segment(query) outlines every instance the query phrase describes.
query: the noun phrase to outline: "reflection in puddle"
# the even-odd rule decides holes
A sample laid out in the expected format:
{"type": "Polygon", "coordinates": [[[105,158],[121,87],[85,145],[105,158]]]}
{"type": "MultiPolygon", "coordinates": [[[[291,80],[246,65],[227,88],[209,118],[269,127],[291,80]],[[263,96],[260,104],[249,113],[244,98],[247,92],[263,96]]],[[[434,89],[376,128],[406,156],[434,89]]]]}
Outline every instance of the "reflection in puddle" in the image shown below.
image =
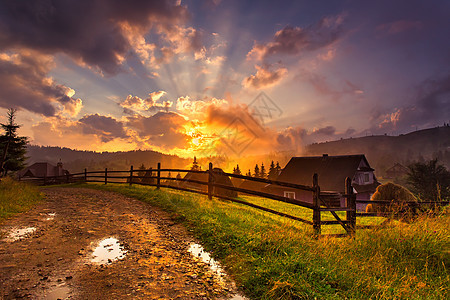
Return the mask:
{"type": "Polygon", "coordinates": [[[194,256],[201,259],[203,262],[209,265],[211,270],[218,275],[221,276],[225,275],[225,274],[219,263],[212,258],[208,252],[204,251],[203,247],[201,245],[194,243],[192,243],[189,248],[188,251],[189,252],[194,256]]]}
{"type": "Polygon", "coordinates": [[[53,289],[46,295],[44,299],[49,300],[65,299],[69,299],[71,298],[70,294],[70,290],[69,287],[64,284],[58,286],[53,289]]]}
{"type": "Polygon", "coordinates": [[[91,261],[95,263],[102,264],[112,263],[113,261],[124,258],[127,251],[121,246],[119,242],[116,238],[110,237],[100,241],[99,245],[95,248],[93,252],[91,261]]]}
{"type": "Polygon", "coordinates": [[[56,213],[48,213],[47,216],[46,220],[49,221],[49,220],[53,220],[55,217],[56,213]]]}
{"type": "Polygon", "coordinates": [[[5,240],[9,242],[13,242],[21,239],[24,238],[28,237],[28,236],[36,231],[36,228],[34,227],[18,228],[16,227],[11,229],[5,240]]]}
{"type": "MultiPolygon", "coordinates": [[[[204,263],[208,264],[211,270],[221,278],[226,276],[226,274],[218,262],[214,260],[208,252],[204,251],[203,247],[200,245],[196,243],[191,243],[189,248],[188,251],[189,252],[195,257],[200,258],[204,263]]],[[[230,300],[246,300],[248,299],[244,296],[239,294],[235,294],[231,296],[230,300]]]]}

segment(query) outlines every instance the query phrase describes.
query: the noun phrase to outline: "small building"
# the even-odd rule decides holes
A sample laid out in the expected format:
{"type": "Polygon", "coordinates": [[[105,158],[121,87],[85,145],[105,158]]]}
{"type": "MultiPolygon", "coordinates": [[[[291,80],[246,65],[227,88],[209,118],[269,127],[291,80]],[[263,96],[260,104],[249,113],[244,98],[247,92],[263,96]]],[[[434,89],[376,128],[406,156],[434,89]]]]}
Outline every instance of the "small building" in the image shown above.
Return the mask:
{"type": "MultiPolygon", "coordinates": [[[[303,185],[312,186],[312,180],[314,173],[318,173],[318,182],[321,192],[324,196],[329,195],[333,200],[330,206],[345,206],[345,198],[331,196],[337,193],[341,194],[345,194],[345,181],[348,176],[352,181],[352,186],[358,200],[369,200],[379,184],[375,176],[374,171],[370,166],[365,155],[353,155],[331,156],[324,154],[323,156],[307,157],[293,157],[279,175],[277,181],[285,182],[303,185]]],[[[312,203],[312,193],[308,191],[274,185],[270,185],[265,188],[266,192],[273,193],[282,196],[312,203]]],[[[357,205],[357,210],[365,210],[366,204],[357,205]]]]}
{"type": "Polygon", "coordinates": [[[401,164],[399,163],[395,163],[392,167],[386,170],[386,178],[390,179],[394,179],[403,177],[407,175],[409,171],[409,169],[401,164]]]}
{"type": "MultiPolygon", "coordinates": [[[[183,179],[186,180],[194,180],[200,182],[207,183],[205,184],[197,183],[195,182],[183,181],[179,183],[179,187],[182,187],[190,189],[199,190],[203,192],[208,192],[208,184],[207,186],[209,176],[208,173],[200,173],[188,172],[183,179]]],[[[218,184],[226,185],[227,186],[234,187],[232,182],[222,169],[218,168],[213,168],[213,173],[215,178],[214,182],[218,184]]],[[[236,191],[218,187],[213,187],[213,194],[222,196],[231,197],[236,197],[238,195],[236,191]]]]}
{"type": "Polygon", "coordinates": [[[63,169],[63,165],[61,161],[55,166],[46,162],[39,162],[35,163],[28,167],[22,170],[18,174],[20,178],[39,178],[59,176],[70,175],[69,171],[63,169]]]}

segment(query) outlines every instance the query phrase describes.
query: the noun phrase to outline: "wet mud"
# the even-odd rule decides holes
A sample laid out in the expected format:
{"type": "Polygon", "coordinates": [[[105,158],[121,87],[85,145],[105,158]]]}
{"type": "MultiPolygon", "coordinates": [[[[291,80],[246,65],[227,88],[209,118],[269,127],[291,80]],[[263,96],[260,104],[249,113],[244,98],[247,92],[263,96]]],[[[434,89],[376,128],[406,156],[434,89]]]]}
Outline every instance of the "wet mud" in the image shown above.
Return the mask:
{"type": "Polygon", "coordinates": [[[49,188],[44,190],[46,201],[28,212],[6,221],[0,225],[0,299],[244,299],[237,292],[235,287],[223,269],[189,234],[183,226],[173,221],[169,214],[140,201],[110,192],[72,188],[49,188]]]}

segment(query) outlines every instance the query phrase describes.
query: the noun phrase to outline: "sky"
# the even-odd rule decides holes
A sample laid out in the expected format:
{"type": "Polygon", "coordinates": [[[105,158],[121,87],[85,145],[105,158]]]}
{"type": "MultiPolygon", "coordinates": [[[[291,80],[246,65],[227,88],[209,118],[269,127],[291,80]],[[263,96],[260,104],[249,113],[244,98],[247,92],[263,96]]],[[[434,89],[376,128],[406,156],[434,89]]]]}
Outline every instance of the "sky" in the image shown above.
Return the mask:
{"type": "Polygon", "coordinates": [[[450,120],[450,2],[446,0],[414,1],[276,1],[199,0],[195,1],[103,0],[34,0],[16,1],[0,0],[0,122],[5,122],[7,108],[15,108],[21,135],[28,136],[31,144],[67,147],[82,150],[107,151],[154,150],[186,157],[220,155],[240,157],[279,151],[300,151],[308,143],[379,134],[395,135],[442,125],[450,120]]]}

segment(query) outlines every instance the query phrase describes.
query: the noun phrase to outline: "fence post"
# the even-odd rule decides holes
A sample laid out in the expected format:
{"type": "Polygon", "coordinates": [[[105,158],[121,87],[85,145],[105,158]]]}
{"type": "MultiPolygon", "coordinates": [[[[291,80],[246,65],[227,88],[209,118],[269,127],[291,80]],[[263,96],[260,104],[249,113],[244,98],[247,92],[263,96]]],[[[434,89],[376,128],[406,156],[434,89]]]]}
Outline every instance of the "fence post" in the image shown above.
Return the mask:
{"type": "Polygon", "coordinates": [[[161,175],[160,177],[161,171],[160,172],[161,167],[161,163],[159,162],[158,161],[157,168],[157,188],[159,191],[160,187],[160,179],[161,175]]]}
{"type": "Polygon", "coordinates": [[[348,226],[350,230],[349,234],[353,237],[354,235],[355,237],[356,227],[356,201],[355,196],[353,193],[353,188],[351,184],[351,179],[347,176],[345,183],[345,190],[347,195],[346,199],[347,209],[351,209],[351,211],[347,211],[346,216],[348,222],[349,220],[348,226]]]}
{"type": "Polygon", "coordinates": [[[320,193],[320,188],[318,184],[318,174],[314,172],[313,179],[313,189],[314,187],[313,196],[313,207],[314,205],[313,214],[313,226],[314,232],[317,236],[321,234],[321,222],[320,201],[319,197],[320,193]]]}
{"type": "Polygon", "coordinates": [[[105,179],[104,177],[105,181],[105,186],[107,183],[107,168],[105,168],[105,179]]]}
{"type": "Polygon", "coordinates": [[[130,172],[129,183],[130,187],[132,185],[133,177],[133,165],[130,166],[130,172]]]}
{"type": "Polygon", "coordinates": [[[87,181],[87,168],[85,168],[84,171],[84,179],[86,183],[87,181]]]}
{"type": "Polygon", "coordinates": [[[208,199],[211,200],[212,200],[213,188],[212,184],[213,182],[213,176],[212,172],[213,168],[213,165],[210,161],[209,165],[208,176],[208,199]]]}

